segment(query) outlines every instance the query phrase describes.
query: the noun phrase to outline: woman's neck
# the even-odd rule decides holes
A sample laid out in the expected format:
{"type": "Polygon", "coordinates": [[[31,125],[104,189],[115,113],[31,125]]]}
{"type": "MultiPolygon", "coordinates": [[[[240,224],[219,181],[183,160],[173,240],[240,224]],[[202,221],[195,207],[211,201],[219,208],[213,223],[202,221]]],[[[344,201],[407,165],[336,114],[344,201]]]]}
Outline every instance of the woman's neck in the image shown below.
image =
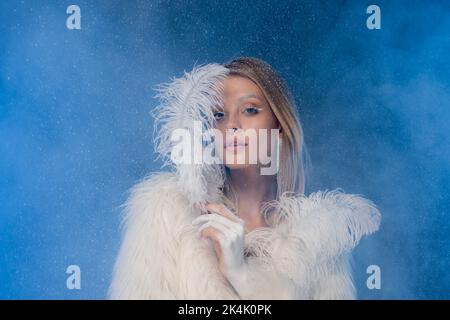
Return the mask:
{"type": "Polygon", "coordinates": [[[261,209],[261,205],[265,202],[276,199],[277,185],[276,175],[260,175],[260,168],[256,166],[252,166],[241,169],[230,170],[230,184],[236,196],[239,217],[240,216],[246,223],[248,231],[261,226],[267,226],[267,225],[262,216],[261,209]]]}

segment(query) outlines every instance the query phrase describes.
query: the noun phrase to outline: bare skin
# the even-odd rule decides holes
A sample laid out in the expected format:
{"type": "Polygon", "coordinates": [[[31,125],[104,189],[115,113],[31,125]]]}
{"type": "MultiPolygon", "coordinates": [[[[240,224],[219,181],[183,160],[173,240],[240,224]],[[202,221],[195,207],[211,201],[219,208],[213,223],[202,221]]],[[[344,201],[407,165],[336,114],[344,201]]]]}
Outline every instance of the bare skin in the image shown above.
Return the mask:
{"type": "MultiPolygon", "coordinates": [[[[258,130],[267,130],[279,128],[279,124],[262,92],[254,82],[243,77],[231,75],[224,82],[224,109],[215,113],[217,127],[226,137],[226,130],[233,128],[240,130],[244,130],[252,128],[258,130]]],[[[236,194],[239,209],[238,216],[244,222],[247,233],[258,227],[267,227],[260,210],[262,203],[276,198],[276,175],[260,175],[260,164],[236,163],[230,163],[229,159],[238,152],[248,152],[248,148],[240,149],[227,148],[224,143],[224,150],[223,157],[225,165],[230,169],[231,177],[230,183],[236,194]]],[[[201,230],[200,237],[212,238],[216,253],[220,261],[223,256],[218,237],[218,231],[211,226],[201,230]]],[[[236,217],[224,204],[210,203],[205,206],[207,210],[221,215],[236,223],[236,217]]],[[[266,148],[271,148],[269,143],[266,148]]]]}

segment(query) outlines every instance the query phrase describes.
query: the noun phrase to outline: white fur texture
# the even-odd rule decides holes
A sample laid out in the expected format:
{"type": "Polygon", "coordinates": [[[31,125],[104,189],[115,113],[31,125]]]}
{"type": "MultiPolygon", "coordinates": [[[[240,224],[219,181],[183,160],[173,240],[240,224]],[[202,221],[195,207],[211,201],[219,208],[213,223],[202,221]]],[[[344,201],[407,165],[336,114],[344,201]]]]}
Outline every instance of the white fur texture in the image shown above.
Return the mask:
{"type": "Polygon", "coordinates": [[[306,196],[296,196],[286,193],[278,200],[268,204],[277,210],[279,219],[272,227],[255,229],[246,235],[246,251],[253,254],[246,258],[252,271],[254,291],[250,297],[239,297],[232,287],[219,271],[218,260],[210,241],[195,237],[196,228],[190,222],[201,213],[191,206],[188,198],[179,190],[176,173],[162,172],[151,175],[135,186],[126,205],[124,220],[125,233],[115,266],[108,297],[115,299],[352,299],[356,297],[349,262],[349,254],[362,237],[376,231],[379,227],[381,216],[375,205],[369,200],[357,195],[347,194],[338,189],[331,191],[319,191],[306,196]]]}

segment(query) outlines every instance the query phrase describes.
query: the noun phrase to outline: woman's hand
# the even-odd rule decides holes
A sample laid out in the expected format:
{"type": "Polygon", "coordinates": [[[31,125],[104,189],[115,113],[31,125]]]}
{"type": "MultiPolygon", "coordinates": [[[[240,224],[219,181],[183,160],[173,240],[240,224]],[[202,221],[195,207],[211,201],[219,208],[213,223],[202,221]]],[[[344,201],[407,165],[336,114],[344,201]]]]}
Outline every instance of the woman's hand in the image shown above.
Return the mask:
{"type": "MultiPolygon", "coordinates": [[[[227,278],[238,292],[238,289],[246,279],[247,275],[247,265],[244,258],[245,240],[245,222],[240,218],[232,213],[224,204],[208,203],[203,208],[212,213],[207,214],[203,214],[191,221],[193,225],[200,225],[198,232],[200,237],[210,238],[214,243],[214,248],[219,261],[220,270],[227,278]]],[[[199,206],[194,206],[200,209],[204,209],[199,206]]]]}

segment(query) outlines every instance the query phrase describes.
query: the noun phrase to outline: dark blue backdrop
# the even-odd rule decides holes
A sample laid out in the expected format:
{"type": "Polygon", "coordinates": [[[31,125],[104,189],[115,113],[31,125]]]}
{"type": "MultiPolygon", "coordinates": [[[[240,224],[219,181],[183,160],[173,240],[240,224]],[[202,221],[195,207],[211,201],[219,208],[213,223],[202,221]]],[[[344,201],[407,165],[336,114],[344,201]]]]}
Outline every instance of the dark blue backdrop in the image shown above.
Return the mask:
{"type": "Polygon", "coordinates": [[[382,227],[377,234],[362,241],[355,253],[355,281],[361,298],[450,298],[449,246],[450,159],[450,1],[273,1],[272,5],[264,1],[65,1],[0,1],[0,298],[104,298],[110,280],[112,265],[119,246],[119,207],[125,199],[127,189],[148,172],[159,169],[160,163],[153,161],[152,124],[149,112],[156,102],[152,88],[198,63],[222,62],[239,55],[254,56],[268,61],[286,78],[296,97],[313,166],[306,192],[336,187],[366,196],[378,205],[383,215],[382,227]],[[371,264],[380,265],[383,285],[380,290],[368,290],[365,284],[366,267],[371,264]],[[65,269],[73,263],[81,267],[81,290],[67,290],[65,269]],[[72,3],[81,8],[81,30],[66,29],[66,9],[72,3]],[[381,9],[381,30],[368,30],[366,7],[376,3],[381,9]]]}

